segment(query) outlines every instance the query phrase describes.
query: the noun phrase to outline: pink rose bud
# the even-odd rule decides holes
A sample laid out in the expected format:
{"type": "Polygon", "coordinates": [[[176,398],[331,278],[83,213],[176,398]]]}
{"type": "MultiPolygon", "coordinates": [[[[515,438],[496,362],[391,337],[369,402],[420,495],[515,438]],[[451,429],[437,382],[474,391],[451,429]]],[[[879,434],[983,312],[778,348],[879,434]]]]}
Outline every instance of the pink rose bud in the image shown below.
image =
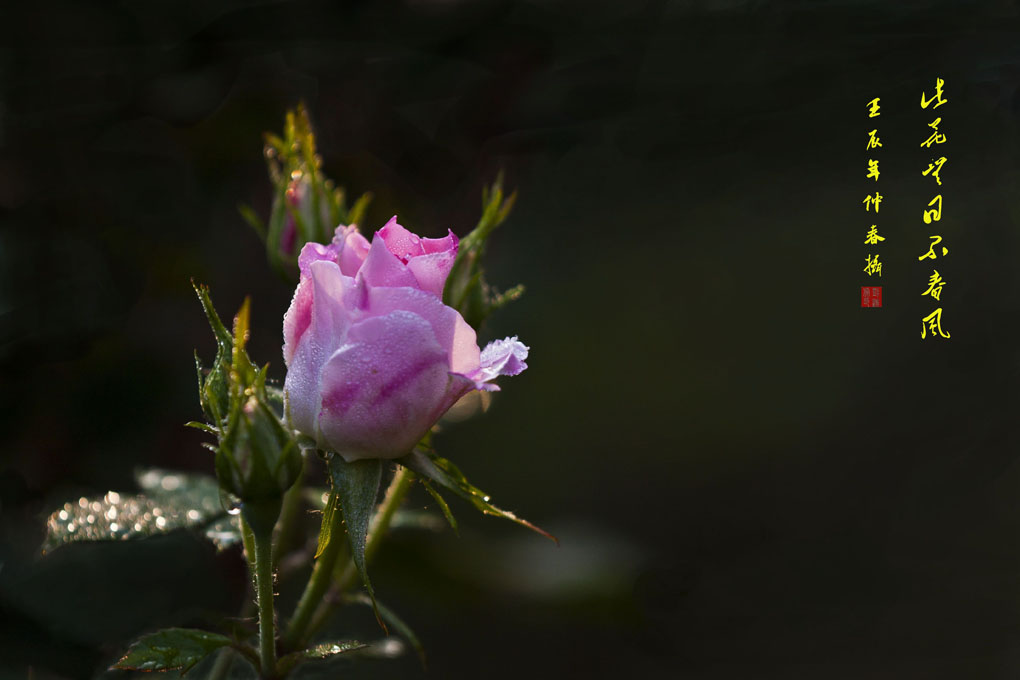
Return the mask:
{"type": "Polygon", "coordinates": [[[422,239],[398,225],[395,218],[375,234],[371,244],[352,226],[339,228],[331,245],[306,243],[299,258],[301,278],[284,321],[284,356],[288,369],[285,385],[291,426],[316,440],[321,448],[337,452],[348,461],[366,458],[395,458],[408,454],[426,432],[459,398],[472,390],[499,390],[490,381],[501,375],[515,375],[525,370],[528,348],[513,337],[491,343],[480,352],[474,331],[455,309],[442,304],[443,287],[456,257],[458,239],[451,233],[440,239],[422,239]]]}

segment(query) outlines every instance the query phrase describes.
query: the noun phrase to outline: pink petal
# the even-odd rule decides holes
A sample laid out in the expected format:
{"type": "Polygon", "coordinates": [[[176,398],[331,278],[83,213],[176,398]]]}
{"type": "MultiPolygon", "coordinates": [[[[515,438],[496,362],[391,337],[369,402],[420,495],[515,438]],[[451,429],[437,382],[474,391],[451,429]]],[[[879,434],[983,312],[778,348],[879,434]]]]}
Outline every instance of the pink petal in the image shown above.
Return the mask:
{"type": "Polygon", "coordinates": [[[342,225],[336,228],[333,244],[339,248],[338,263],[343,274],[351,277],[355,276],[369,253],[370,245],[367,239],[359,233],[357,226],[352,224],[346,227],[342,225]]]}
{"type": "Polygon", "coordinates": [[[448,235],[444,237],[436,239],[424,238],[421,241],[425,254],[429,254],[443,252],[452,252],[455,257],[459,243],[459,239],[452,231],[448,230],[448,235]]]}
{"type": "Polygon", "coordinates": [[[396,311],[407,311],[412,312],[428,321],[438,343],[447,353],[449,368],[452,372],[469,375],[479,370],[480,358],[476,333],[457,311],[443,304],[439,298],[427,292],[411,288],[369,288],[366,292],[367,297],[362,314],[370,316],[380,316],[396,311]]]}
{"type": "Polygon", "coordinates": [[[527,367],[525,361],[529,352],[529,348],[519,341],[516,336],[490,342],[480,354],[480,370],[472,376],[479,382],[486,382],[502,375],[513,376],[523,372],[527,367]]]}
{"type": "Polygon", "coordinates": [[[320,432],[330,447],[349,461],[364,458],[393,458],[407,454],[431,426],[470,386],[448,374],[447,353],[436,340],[430,322],[412,312],[396,311],[382,316],[375,316],[353,326],[348,336],[349,343],[342,347],[330,358],[322,373],[322,407],[319,417],[320,432]]]}
{"type": "Polygon", "coordinates": [[[377,235],[372,242],[367,256],[358,274],[372,286],[399,287],[405,286],[416,287],[417,282],[414,276],[404,265],[400,258],[389,250],[384,240],[377,235]]]}
{"type": "Polygon", "coordinates": [[[312,242],[309,242],[304,245],[298,258],[298,263],[301,277],[303,278],[309,275],[309,269],[312,263],[318,261],[322,261],[337,262],[338,252],[339,248],[335,245],[324,245],[312,242]]]}
{"type": "Polygon", "coordinates": [[[413,274],[420,289],[430,292],[438,298],[442,298],[445,282],[451,271],[456,257],[456,252],[444,251],[412,258],[407,262],[407,269],[413,274]]]}
{"type": "Polygon", "coordinates": [[[389,251],[406,263],[412,257],[425,254],[420,238],[397,223],[395,215],[378,233],[385,243],[389,251]]]}
{"type": "MultiPolygon", "coordinates": [[[[354,279],[342,275],[336,262],[316,261],[309,266],[310,276],[304,287],[311,292],[310,305],[296,295],[292,309],[296,310],[295,328],[308,306],[308,325],[293,345],[284,387],[288,400],[291,426],[313,437],[317,432],[315,420],[320,407],[319,385],[322,368],[328,359],[344,342],[351,323],[345,304],[345,299],[356,293],[354,279]]],[[[285,319],[285,336],[288,323],[285,319]]]]}

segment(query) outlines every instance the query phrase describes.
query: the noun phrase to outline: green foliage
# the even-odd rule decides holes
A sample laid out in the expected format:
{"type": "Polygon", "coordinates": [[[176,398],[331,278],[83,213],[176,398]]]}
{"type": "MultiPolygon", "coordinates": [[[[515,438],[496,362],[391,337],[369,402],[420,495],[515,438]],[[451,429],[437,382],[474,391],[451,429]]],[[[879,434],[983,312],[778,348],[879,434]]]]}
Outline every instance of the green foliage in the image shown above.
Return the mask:
{"type": "Polygon", "coordinates": [[[423,477],[434,482],[467,500],[479,510],[485,514],[503,518],[522,525],[558,543],[556,538],[533,524],[509,511],[501,509],[490,503],[490,497],[478,488],[472,485],[454,464],[432,452],[427,452],[417,447],[412,453],[397,460],[398,463],[407,467],[423,477]]]}
{"type": "Polygon", "coordinates": [[[170,628],[144,636],[132,644],[126,655],[110,669],[150,671],[180,670],[185,673],[210,654],[223,647],[235,645],[231,639],[222,635],[196,629],[170,628]]]}
{"type": "Polygon", "coordinates": [[[381,627],[385,628],[380,612],[375,606],[375,595],[367,571],[365,552],[370,523],[381,481],[382,461],[378,459],[360,460],[348,463],[341,456],[333,454],[329,459],[329,469],[334,493],[339,497],[353,560],[371,600],[381,627]]]}
{"type": "Polygon", "coordinates": [[[196,529],[222,550],[241,540],[237,518],[226,513],[221,504],[219,487],[215,479],[204,475],[186,474],[150,468],[135,475],[142,493],[129,495],[111,491],[101,497],[80,499],[75,502],[69,502],[47,518],[47,533],[43,546],[44,553],[70,542],[139,539],[180,529],[196,529]]]}
{"type": "Polygon", "coordinates": [[[502,186],[502,175],[499,175],[491,188],[483,189],[482,206],[482,216],[474,229],[460,241],[457,258],[445,285],[443,299],[445,304],[457,310],[472,327],[477,329],[491,313],[523,295],[524,287],[519,285],[501,293],[492,288],[486,281],[481,263],[489,237],[496,228],[506,220],[516,200],[516,192],[505,198],[502,186]]]}
{"type": "Polygon", "coordinates": [[[325,660],[333,658],[339,655],[364,649],[368,646],[356,640],[342,640],[330,642],[324,642],[300,651],[292,653],[281,658],[277,666],[278,674],[285,675],[301,662],[309,660],[325,660]]]}

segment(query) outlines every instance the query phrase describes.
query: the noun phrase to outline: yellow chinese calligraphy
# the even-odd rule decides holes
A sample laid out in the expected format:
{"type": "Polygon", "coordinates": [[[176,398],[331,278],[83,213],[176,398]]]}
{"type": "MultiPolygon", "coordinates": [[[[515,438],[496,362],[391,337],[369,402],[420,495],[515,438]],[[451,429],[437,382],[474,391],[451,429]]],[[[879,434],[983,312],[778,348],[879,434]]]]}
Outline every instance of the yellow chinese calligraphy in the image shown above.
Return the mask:
{"type": "MultiPolygon", "coordinates": [[[[929,237],[932,241],[927,252],[921,256],[918,257],[919,262],[927,258],[935,260],[937,256],[933,248],[942,241],[942,237],[938,235],[933,235],[929,237]]],[[[948,254],[948,247],[942,247],[942,255],[944,256],[948,254]]]]}
{"type": "Polygon", "coordinates": [[[875,98],[868,103],[869,111],[868,117],[872,118],[880,116],[880,103],[880,98],[875,98]]]}
{"type": "Polygon", "coordinates": [[[945,284],[945,282],[937,271],[933,269],[933,273],[929,279],[928,288],[922,294],[923,297],[929,295],[936,300],[940,299],[941,290],[945,284]]]}
{"type": "Polygon", "coordinates": [[[874,211],[877,213],[879,210],[879,206],[883,198],[881,194],[876,191],[874,196],[869,195],[861,202],[865,204],[866,211],[870,211],[872,204],[874,207],[874,211]]]}
{"type": "Polygon", "coordinates": [[[935,95],[927,100],[925,96],[923,92],[922,92],[920,105],[922,109],[926,109],[932,102],[936,102],[932,109],[937,108],[949,101],[943,98],[943,92],[944,80],[941,78],[936,78],[936,88],[935,95]]]}
{"type": "Polygon", "coordinates": [[[947,161],[947,157],[940,157],[940,158],[931,162],[926,170],[922,172],[922,176],[928,176],[930,173],[935,180],[936,180],[937,184],[941,186],[941,180],[939,176],[939,173],[943,164],[947,161]]]}
{"type": "Polygon", "coordinates": [[[876,254],[873,259],[871,255],[866,256],[866,266],[863,271],[870,276],[877,273],[881,278],[882,267],[882,263],[879,262],[879,255],[876,254]]]}
{"type": "Polygon", "coordinates": [[[941,122],[941,117],[937,118],[931,123],[929,125],[934,131],[929,138],[919,145],[923,147],[930,147],[934,144],[940,144],[945,143],[947,139],[945,134],[940,134],[938,130],[938,126],[941,122]]]}
{"type": "Polygon", "coordinates": [[[868,173],[866,178],[873,178],[877,182],[879,178],[879,160],[868,159],[868,173]]]}
{"type": "Polygon", "coordinates": [[[926,338],[926,324],[933,337],[936,337],[936,333],[946,338],[951,338],[950,334],[944,332],[941,328],[941,320],[942,308],[938,308],[922,320],[922,339],[926,338]]]}
{"type": "Polygon", "coordinates": [[[866,148],[868,150],[875,148],[881,147],[882,145],[878,136],[877,135],[877,129],[873,129],[873,130],[869,132],[869,139],[866,148]]]}
{"type": "Polygon", "coordinates": [[[877,225],[872,225],[868,232],[866,237],[865,244],[874,245],[881,241],[885,241],[885,238],[878,235],[877,225]]]}
{"type": "Polygon", "coordinates": [[[929,208],[934,204],[937,204],[935,208],[931,210],[923,210],[923,220],[925,224],[929,224],[933,222],[937,222],[941,220],[942,197],[940,193],[928,203],[929,208]]]}

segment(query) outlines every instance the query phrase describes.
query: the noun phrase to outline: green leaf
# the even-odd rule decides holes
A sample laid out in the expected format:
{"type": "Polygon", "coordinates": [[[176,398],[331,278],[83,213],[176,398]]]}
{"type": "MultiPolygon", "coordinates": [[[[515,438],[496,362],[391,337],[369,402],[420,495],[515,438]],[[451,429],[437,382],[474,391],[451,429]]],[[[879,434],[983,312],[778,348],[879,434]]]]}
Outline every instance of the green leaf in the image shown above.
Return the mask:
{"type": "MultiPolygon", "coordinates": [[[[360,460],[348,463],[340,455],[334,454],[329,458],[329,467],[334,491],[339,497],[352,554],[352,558],[370,597],[374,604],[375,600],[374,591],[368,576],[365,557],[365,549],[371,517],[376,504],[376,498],[381,484],[382,464],[380,459],[360,460]]],[[[381,627],[385,630],[385,626],[377,608],[376,615],[381,627]]]]}
{"type": "Polygon", "coordinates": [[[72,542],[137,539],[185,528],[198,529],[221,550],[239,541],[239,529],[236,517],[229,516],[221,505],[219,487],[215,479],[202,475],[192,475],[152,469],[135,475],[142,494],[129,495],[111,491],[101,497],[83,498],[67,503],[48,517],[43,553],[72,542]]]}
{"type": "Polygon", "coordinates": [[[233,645],[232,640],[225,636],[197,629],[169,628],[143,637],[133,643],[126,655],[110,669],[152,671],[181,670],[184,674],[209,654],[223,647],[233,645]]]}
{"type": "Polygon", "coordinates": [[[395,461],[409,468],[420,475],[450,490],[470,502],[483,513],[512,521],[528,528],[558,543],[558,539],[540,528],[508,511],[491,504],[489,496],[471,484],[453,463],[435,454],[425,452],[416,448],[412,453],[395,461]]]}
{"type": "Polygon", "coordinates": [[[326,660],[342,654],[364,649],[368,646],[356,640],[342,640],[331,642],[326,642],[286,655],[279,660],[277,667],[277,674],[282,677],[287,675],[295,666],[304,661],[311,660],[326,660]]]}
{"type": "Polygon", "coordinates": [[[334,490],[329,494],[329,498],[323,510],[322,520],[314,559],[317,559],[322,553],[332,538],[331,533],[331,528],[334,523],[334,519],[336,512],[340,511],[340,501],[339,494],[334,490]]]}
{"type": "MultiPolygon", "coordinates": [[[[392,610],[381,603],[376,602],[375,605],[385,622],[389,624],[396,632],[407,640],[414,649],[424,668],[426,665],[426,657],[424,648],[414,631],[392,610]]],[[[372,606],[373,602],[363,594],[357,593],[343,598],[349,602],[372,606]]]]}
{"type": "Polygon", "coordinates": [[[361,649],[366,647],[366,645],[357,641],[351,640],[347,641],[326,642],[307,649],[302,652],[302,656],[309,659],[326,659],[344,653],[361,649]]]}
{"type": "Polygon", "coordinates": [[[459,532],[457,522],[445,500],[426,478],[421,478],[421,482],[427,491],[437,503],[446,519],[455,533],[459,532]]]}

